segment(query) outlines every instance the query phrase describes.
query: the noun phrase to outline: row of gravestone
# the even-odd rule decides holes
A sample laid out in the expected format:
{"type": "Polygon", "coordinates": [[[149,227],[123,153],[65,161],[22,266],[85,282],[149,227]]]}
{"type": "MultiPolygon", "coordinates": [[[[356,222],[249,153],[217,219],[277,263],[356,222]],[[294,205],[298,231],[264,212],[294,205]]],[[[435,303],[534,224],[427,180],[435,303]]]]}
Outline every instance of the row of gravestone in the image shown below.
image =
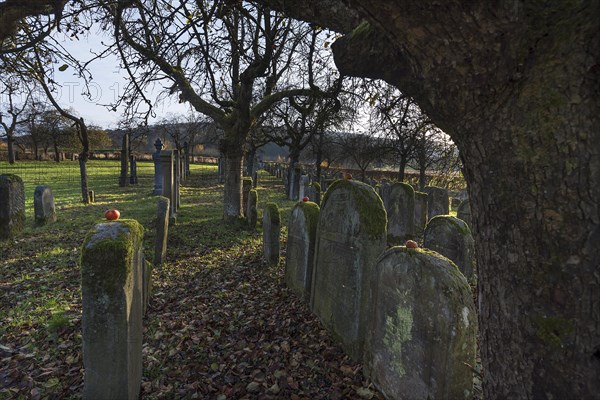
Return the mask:
{"type": "MultiPolygon", "coordinates": [[[[300,202],[292,209],[288,231],[285,279],[288,286],[309,302],[311,309],[352,358],[364,363],[366,373],[388,399],[473,398],[473,375],[470,367],[475,364],[477,330],[475,308],[467,279],[451,260],[431,250],[398,246],[385,251],[387,239],[387,215],[381,199],[370,185],[347,180],[338,180],[331,185],[324,197],[321,210],[314,202],[300,202]]],[[[450,216],[437,216],[430,221],[426,230],[431,249],[446,235],[438,232],[440,226],[459,226],[467,238],[471,235],[465,223],[450,216]]],[[[452,247],[462,239],[449,243],[441,243],[441,247],[452,247]]],[[[462,233],[451,228],[451,234],[462,233]]]]}
{"type": "MultiPolygon", "coordinates": [[[[23,230],[25,226],[25,192],[23,180],[19,176],[11,174],[2,174],[0,177],[0,239],[8,239],[15,236],[23,230]]],[[[41,185],[35,188],[34,195],[34,207],[35,225],[39,226],[56,221],[56,215],[54,197],[49,186],[41,185]]]]}

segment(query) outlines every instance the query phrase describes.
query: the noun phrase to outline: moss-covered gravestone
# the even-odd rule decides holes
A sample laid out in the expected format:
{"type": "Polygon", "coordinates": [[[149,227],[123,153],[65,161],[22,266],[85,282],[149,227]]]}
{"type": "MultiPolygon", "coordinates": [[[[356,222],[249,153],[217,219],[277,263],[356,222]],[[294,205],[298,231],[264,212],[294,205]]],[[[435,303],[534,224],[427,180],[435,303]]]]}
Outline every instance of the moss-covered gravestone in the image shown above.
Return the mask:
{"type": "Polygon", "coordinates": [[[246,211],[246,216],[249,227],[251,230],[255,230],[256,228],[258,214],[257,210],[258,198],[258,192],[253,189],[249,191],[247,206],[246,211]]]}
{"type": "Polygon", "coordinates": [[[263,253],[264,259],[268,266],[275,266],[279,264],[280,249],[280,245],[279,241],[281,226],[279,209],[275,203],[267,203],[263,212],[263,253]]]}
{"type": "Polygon", "coordinates": [[[317,225],[320,210],[318,205],[313,202],[298,202],[292,210],[289,221],[286,256],[285,279],[286,283],[297,295],[306,300],[310,300],[310,290],[313,267],[317,225]]]}
{"type": "Polygon", "coordinates": [[[403,183],[395,183],[390,186],[389,191],[387,205],[384,201],[386,208],[388,220],[388,241],[391,243],[396,243],[413,238],[415,234],[414,223],[414,214],[415,200],[414,189],[409,184],[403,183]]]}
{"type": "Polygon", "coordinates": [[[418,235],[422,234],[426,225],[428,216],[427,215],[427,200],[428,196],[427,193],[415,191],[415,196],[414,219],[414,224],[415,230],[418,235]]]}
{"type": "Polygon", "coordinates": [[[34,192],[34,206],[35,224],[39,226],[47,224],[47,223],[56,221],[56,215],[54,197],[50,187],[45,185],[38,185],[34,192]]]}
{"type": "Polygon", "coordinates": [[[311,309],[319,317],[326,329],[333,333],[347,353],[355,360],[361,360],[365,334],[365,320],[368,314],[370,299],[368,287],[376,260],[385,249],[387,217],[382,201],[372,187],[360,182],[349,180],[338,180],[331,184],[323,199],[318,225],[316,250],[311,292],[311,309]]]}
{"type": "Polygon", "coordinates": [[[19,233],[24,229],[25,219],[25,193],[23,180],[19,176],[11,174],[2,174],[0,177],[0,239],[8,239],[19,233]]]}
{"type": "Polygon", "coordinates": [[[428,212],[427,212],[429,220],[438,215],[449,215],[449,199],[448,190],[443,188],[429,186],[424,188],[424,190],[428,195],[428,212]]]}
{"type": "Polygon", "coordinates": [[[468,225],[471,230],[472,228],[472,218],[471,211],[470,202],[468,199],[461,202],[457,210],[457,218],[458,218],[464,221],[468,225]]]}
{"type": "Polygon", "coordinates": [[[251,177],[244,177],[242,180],[242,212],[246,212],[248,204],[248,202],[249,194],[252,189],[253,181],[251,177]]]}
{"type": "Polygon", "coordinates": [[[424,247],[436,251],[454,262],[465,276],[469,282],[474,282],[475,277],[474,270],[474,241],[470,230],[466,223],[458,218],[446,215],[440,215],[431,219],[426,226],[424,234],[424,247]]]}
{"type": "Polygon", "coordinates": [[[92,231],[86,238],[83,245],[81,266],[82,286],[82,321],[83,361],[85,369],[83,399],[138,399],[142,373],[142,319],[144,291],[143,250],[143,228],[136,220],[123,220],[96,224],[92,231]]]}
{"type": "Polygon", "coordinates": [[[166,256],[168,237],[170,205],[170,201],[168,198],[160,196],[157,202],[156,227],[156,232],[154,250],[154,254],[153,265],[162,265],[166,260],[166,256]]]}
{"type": "Polygon", "coordinates": [[[372,312],[367,331],[367,342],[365,348],[364,363],[367,374],[387,399],[417,400],[438,399],[471,399],[473,395],[473,375],[469,366],[475,365],[477,330],[475,308],[469,286],[464,277],[450,260],[434,252],[421,249],[408,249],[402,246],[388,249],[378,261],[372,283],[373,303],[372,312]]]}

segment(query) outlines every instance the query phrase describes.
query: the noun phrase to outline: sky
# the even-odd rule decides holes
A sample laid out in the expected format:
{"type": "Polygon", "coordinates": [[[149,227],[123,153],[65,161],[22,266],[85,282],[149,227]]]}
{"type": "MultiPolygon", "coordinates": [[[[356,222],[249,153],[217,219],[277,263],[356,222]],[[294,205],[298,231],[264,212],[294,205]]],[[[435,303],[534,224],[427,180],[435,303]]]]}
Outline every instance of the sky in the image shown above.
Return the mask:
{"type": "MultiPolygon", "coordinates": [[[[89,87],[91,98],[81,95],[85,88],[84,79],[78,78],[71,67],[59,72],[58,68],[65,63],[58,59],[54,67],[55,79],[61,86],[56,94],[59,104],[63,106],[73,108],[79,115],[83,117],[88,125],[98,125],[104,128],[117,128],[122,117],[121,110],[114,112],[101,104],[110,104],[121,95],[126,84],[126,70],[119,68],[118,59],[112,55],[104,59],[96,60],[90,64],[89,70],[93,78],[89,87]]],[[[93,52],[98,52],[105,47],[100,43],[111,39],[103,37],[100,33],[93,31],[88,37],[83,37],[78,40],[61,40],[61,44],[76,58],[81,61],[86,61],[94,57],[93,52]]],[[[175,95],[172,100],[167,100],[155,105],[156,118],[149,120],[149,123],[154,123],[168,113],[179,114],[187,114],[189,110],[189,105],[179,103],[175,95]]],[[[150,93],[149,98],[155,98],[158,93],[158,89],[154,93],[150,93]]]]}

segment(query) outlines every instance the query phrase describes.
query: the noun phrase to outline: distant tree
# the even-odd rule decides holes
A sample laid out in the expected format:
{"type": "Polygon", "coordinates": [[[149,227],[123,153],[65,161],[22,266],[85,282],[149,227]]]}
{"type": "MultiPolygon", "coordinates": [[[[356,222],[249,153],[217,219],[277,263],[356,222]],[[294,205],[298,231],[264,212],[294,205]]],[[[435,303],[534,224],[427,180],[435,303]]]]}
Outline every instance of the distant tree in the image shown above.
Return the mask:
{"type": "MultiPolygon", "coordinates": [[[[2,88],[0,95],[6,98],[6,106],[0,109],[0,124],[5,132],[1,135],[6,138],[7,142],[8,160],[10,164],[14,164],[15,160],[14,150],[15,134],[18,126],[27,122],[26,110],[31,96],[31,90],[24,91],[20,89],[19,81],[10,76],[4,76],[0,75],[0,84],[2,88]]],[[[0,105],[4,105],[3,100],[0,105]]]]}
{"type": "Polygon", "coordinates": [[[427,170],[431,170],[435,169],[437,173],[448,172],[460,172],[458,155],[456,147],[447,135],[432,125],[430,124],[419,132],[415,144],[415,148],[413,156],[414,164],[419,173],[419,186],[422,191],[427,184],[427,170]]]}

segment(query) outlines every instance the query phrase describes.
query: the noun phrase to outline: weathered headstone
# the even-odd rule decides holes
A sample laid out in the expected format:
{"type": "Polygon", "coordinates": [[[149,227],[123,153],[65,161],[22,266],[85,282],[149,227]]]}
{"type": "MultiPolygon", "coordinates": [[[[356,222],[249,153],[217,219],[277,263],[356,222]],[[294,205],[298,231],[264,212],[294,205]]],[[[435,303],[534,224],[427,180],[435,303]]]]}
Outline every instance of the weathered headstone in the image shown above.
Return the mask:
{"type": "Polygon", "coordinates": [[[156,225],[156,230],[153,265],[162,265],[166,260],[166,254],[168,237],[170,200],[167,198],[162,196],[158,198],[157,206],[156,225]]]}
{"type": "Polygon", "coordinates": [[[258,198],[258,192],[254,189],[249,191],[247,206],[246,211],[246,216],[248,223],[250,229],[255,231],[257,222],[258,214],[257,210],[258,198]]]}
{"type": "Polygon", "coordinates": [[[458,218],[464,221],[468,225],[471,230],[472,228],[472,216],[471,211],[470,202],[467,198],[467,200],[462,201],[457,210],[457,218],[458,218]]]}
{"type": "Polygon", "coordinates": [[[177,211],[180,207],[180,192],[181,176],[181,172],[180,153],[176,149],[173,153],[173,162],[174,184],[174,196],[173,201],[170,205],[177,211]]]}
{"type": "Polygon", "coordinates": [[[424,188],[424,190],[428,195],[428,219],[430,220],[434,217],[438,215],[449,215],[449,201],[448,190],[443,188],[429,186],[424,188]]]}
{"type": "Polygon", "coordinates": [[[19,233],[24,229],[25,219],[25,193],[23,180],[19,176],[11,174],[2,174],[0,177],[0,239],[8,239],[19,233]]]}
{"type": "Polygon", "coordinates": [[[385,208],[387,212],[389,206],[389,200],[391,188],[391,183],[387,182],[383,182],[385,183],[380,184],[378,189],[378,193],[382,200],[385,208]]]}
{"type": "Polygon", "coordinates": [[[452,216],[444,215],[439,215],[429,220],[424,233],[424,247],[436,251],[454,262],[465,276],[469,282],[473,282],[474,276],[474,241],[470,229],[464,221],[452,216]]]}
{"type": "Polygon", "coordinates": [[[161,151],[163,147],[163,144],[159,137],[157,138],[154,144],[156,151],[152,154],[152,158],[154,163],[154,186],[153,195],[162,195],[162,181],[163,181],[161,165],[161,151]]]}
{"type": "Polygon", "coordinates": [[[119,186],[123,187],[128,185],[128,181],[127,177],[128,173],[128,168],[129,146],[129,135],[124,133],[122,140],[122,147],[120,156],[121,164],[121,168],[119,180],[119,186]]]}
{"type": "Polygon", "coordinates": [[[81,272],[82,280],[82,321],[83,361],[85,372],[83,394],[83,399],[137,399],[140,391],[142,371],[142,323],[143,301],[143,228],[136,220],[121,220],[96,225],[83,243],[81,272]]]}
{"type": "Polygon", "coordinates": [[[244,213],[247,209],[248,201],[250,190],[252,190],[252,178],[248,177],[244,177],[242,180],[242,210],[244,213]]]}
{"type": "Polygon", "coordinates": [[[316,233],[320,208],[315,202],[298,202],[292,209],[289,222],[286,255],[285,278],[286,283],[297,295],[306,300],[310,300],[311,283],[314,259],[314,253],[316,241],[316,233]]]}
{"type": "Polygon", "coordinates": [[[386,209],[388,220],[388,240],[391,243],[398,243],[407,239],[411,239],[415,236],[414,221],[414,212],[415,202],[414,189],[409,184],[403,183],[395,183],[390,186],[387,200],[386,209]]]}
{"type": "Polygon", "coordinates": [[[94,190],[88,190],[88,203],[95,203],[95,194],[94,190]]]}
{"type": "Polygon", "coordinates": [[[160,155],[161,167],[161,174],[163,179],[162,184],[162,195],[170,200],[170,217],[175,220],[176,216],[177,207],[176,209],[175,181],[173,159],[173,151],[168,150],[166,151],[161,151],[160,155]]]}
{"type": "Polygon", "coordinates": [[[45,185],[38,185],[34,192],[34,206],[35,224],[39,226],[47,224],[47,223],[56,221],[56,215],[54,197],[50,187],[45,185]]]}
{"type": "Polygon", "coordinates": [[[378,262],[371,288],[373,296],[364,361],[367,374],[387,399],[425,400],[430,399],[471,399],[473,395],[473,374],[470,366],[475,365],[477,328],[476,312],[470,289],[465,278],[450,260],[428,250],[394,247],[385,252],[378,262]]]}
{"type": "Polygon", "coordinates": [[[385,249],[387,217],[382,201],[372,187],[360,182],[349,180],[338,180],[331,184],[323,199],[318,225],[315,261],[311,286],[311,309],[321,320],[325,328],[339,338],[342,346],[353,359],[360,360],[364,344],[366,321],[370,301],[368,286],[377,259],[385,249]]]}
{"type": "Polygon", "coordinates": [[[424,230],[428,218],[427,213],[427,203],[428,197],[427,193],[415,191],[415,196],[414,222],[416,232],[420,235],[424,230]]]}
{"type": "Polygon", "coordinates": [[[267,203],[263,212],[263,256],[268,266],[275,266],[279,263],[280,249],[280,243],[279,239],[280,233],[280,213],[276,203],[267,203]]]}
{"type": "Polygon", "coordinates": [[[306,194],[307,189],[309,185],[309,179],[308,175],[301,175],[300,177],[298,189],[298,196],[297,201],[302,201],[306,194]]]}
{"type": "Polygon", "coordinates": [[[144,258],[142,258],[142,293],[143,297],[142,302],[142,312],[145,316],[148,307],[153,287],[152,279],[152,275],[153,265],[148,261],[144,258]]]}

